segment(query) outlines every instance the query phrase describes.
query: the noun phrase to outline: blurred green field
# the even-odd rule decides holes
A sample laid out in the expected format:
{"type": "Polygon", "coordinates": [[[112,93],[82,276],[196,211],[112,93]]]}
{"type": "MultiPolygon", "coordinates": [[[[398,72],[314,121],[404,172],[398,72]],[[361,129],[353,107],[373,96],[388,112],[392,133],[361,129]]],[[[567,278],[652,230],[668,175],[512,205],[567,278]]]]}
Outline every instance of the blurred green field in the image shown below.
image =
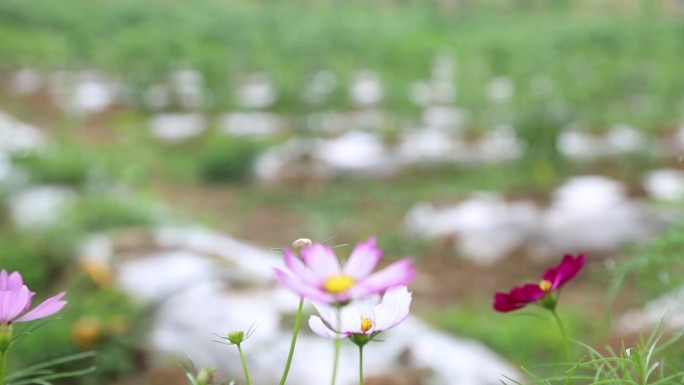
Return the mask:
{"type": "MultiPolygon", "coordinates": [[[[402,224],[405,213],[417,201],[449,202],[477,190],[501,191],[506,196],[529,196],[540,200],[566,176],[584,173],[609,174],[634,186],[644,170],[662,161],[638,155],[589,164],[559,161],[548,147],[548,134],[573,121],[591,132],[602,132],[615,123],[630,124],[652,134],[670,133],[684,119],[684,21],[662,9],[660,2],[634,2],[622,14],[609,13],[586,2],[550,2],[460,1],[454,10],[451,2],[385,1],[372,4],[358,1],[176,1],[4,0],[0,3],[0,76],[4,79],[23,67],[42,71],[96,69],[118,76],[134,88],[135,106],[110,112],[96,123],[118,140],[84,140],[94,124],[92,119],[70,117],[3,90],[0,94],[1,108],[43,128],[58,145],[49,152],[24,154],[12,160],[28,170],[32,183],[70,185],[84,198],[66,212],[63,221],[53,228],[32,231],[13,228],[0,208],[0,260],[3,268],[21,270],[30,286],[43,293],[66,289],[72,302],[61,319],[43,326],[11,363],[18,365],[90,347],[98,350],[99,375],[82,379],[82,384],[103,384],[142,369],[135,364],[143,353],[135,343],[146,326],[144,318],[121,293],[92,283],[72,262],[80,241],[86,234],[149,226],[162,222],[198,221],[264,247],[279,247],[301,236],[354,243],[375,233],[390,259],[411,255],[419,260],[437,252],[458,260],[456,251],[406,238],[402,224]],[[271,110],[287,116],[302,116],[316,109],[351,110],[345,85],[361,68],[377,71],[387,92],[380,108],[399,122],[416,118],[420,111],[406,96],[412,83],[427,78],[435,54],[456,58],[456,104],[468,112],[467,130],[480,133],[503,121],[512,121],[534,150],[530,160],[475,168],[452,165],[413,167],[391,179],[369,180],[352,176],[332,180],[270,186],[252,184],[249,166],[261,150],[283,139],[254,140],[220,137],[213,132],[175,146],[156,142],[144,129],[149,112],[141,101],[143,89],[166,79],[173,62],[183,61],[203,74],[214,101],[204,111],[209,114],[238,108],[232,88],[247,74],[261,70],[271,75],[280,96],[271,110]],[[332,71],[342,84],[324,105],[306,104],[300,93],[307,76],[320,69],[332,71]],[[504,75],[515,84],[515,97],[504,107],[493,105],[486,94],[489,82],[504,75]],[[103,336],[90,346],[79,345],[73,325],[86,316],[100,319],[103,336]],[[533,168],[541,163],[554,171],[542,178],[533,168]],[[34,351],[45,345],[61,348],[43,352],[36,358],[34,351]],[[552,91],[540,91],[539,84],[551,84],[552,91]],[[115,329],[124,315],[125,329],[115,329]]],[[[560,359],[553,351],[559,340],[553,325],[535,317],[490,318],[490,294],[474,290],[471,298],[455,296],[449,305],[430,304],[420,309],[424,317],[445,330],[481,340],[517,364],[533,367],[560,359]]],[[[678,258],[684,247],[676,230],[645,247],[628,250],[616,269],[587,272],[581,293],[589,295],[604,289],[606,306],[638,284],[637,297],[627,301],[637,305],[682,283],[670,273],[682,268],[678,258]]],[[[605,325],[583,315],[585,302],[575,300],[566,310],[568,329],[579,338],[604,343],[612,342],[605,325]]],[[[10,191],[0,190],[0,199],[5,200],[10,191]]],[[[534,270],[520,282],[542,272],[534,270]]]]}
{"type": "MultiPolygon", "coordinates": [[[[509,76],[517,90],[510,112],[518,122],[548,114],[554,119],[577,122],[598,131],[615,122],[632,124],[647,130],[666,130],[681,119],[683,81],[680,75],[684,28],[679,18],[663,12],[650,12],[645,8],[619,15],[600,9],[586,11],[568,1],[513,8],[503,1],[476,2],[462,1],[459,11],[448,12],[430,2],[380,2],[373,4],[355,1],[226,2],[203,0],[189,4],[180,1],[112,2],[69,0],[60,2],[7,0],[0,3],[0,68],[73,69],[94,68],[120,76],[139,90],[163,79],[173,62],[182,61],[202,72],[214,96],[213,111],[236,106],[230,87],[251,71],[265,71],[272,77],[281,96],[273,109],[291,114],[309,109],[299,94],[306,77],[316,70],[330,70],[343,84],[359,69],[377,70],[387,90],[383,107],[400,117],[417,112],[406,96],[410,83],[427,78],[434,54],[443,54],[457,59],[457,102],[471,114],[470,127],[485,130],[499,114],[487,99],[486,86],[494,77],[509,76]],[[549,82],[555,89],[550,96],[534,84],[549,82]]],[[[338,108],[348,107],[344,87],[338,87],[328,104],[338,108]]]]}

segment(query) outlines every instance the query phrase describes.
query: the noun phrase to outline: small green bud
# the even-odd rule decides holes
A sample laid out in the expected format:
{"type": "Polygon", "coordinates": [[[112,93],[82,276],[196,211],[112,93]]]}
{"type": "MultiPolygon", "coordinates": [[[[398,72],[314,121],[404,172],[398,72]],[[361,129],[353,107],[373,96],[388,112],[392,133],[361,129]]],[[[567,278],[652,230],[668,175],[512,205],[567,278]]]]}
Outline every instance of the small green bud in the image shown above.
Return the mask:
{"type": "Polygon", "coordinates": [[[240,330],[236,330],[228,333],[227,337],[230,342],[234,344],[238,345],[244,341],[246,339],[244,331],[240,330]]]}

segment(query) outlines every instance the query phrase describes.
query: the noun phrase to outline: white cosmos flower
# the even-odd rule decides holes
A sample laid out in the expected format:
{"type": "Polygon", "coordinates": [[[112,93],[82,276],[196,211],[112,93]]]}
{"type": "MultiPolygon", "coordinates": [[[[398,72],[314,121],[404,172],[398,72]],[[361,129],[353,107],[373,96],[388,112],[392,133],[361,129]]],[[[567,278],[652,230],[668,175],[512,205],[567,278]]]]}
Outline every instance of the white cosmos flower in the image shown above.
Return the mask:
{"type": "Polygon", "coordinates": [[[405,285],[387,290],[382,299],[377,298],[352,303],[339,309],[339,317],[337,308],[315,303],[314,304],[320,316],[310,316],[309,325],[312,331],[321,336],[329,338],[344,338],[355,335],[365,335],[371,337],[381,332],[397,325],[408,317],[412,296],[405,285]]]}

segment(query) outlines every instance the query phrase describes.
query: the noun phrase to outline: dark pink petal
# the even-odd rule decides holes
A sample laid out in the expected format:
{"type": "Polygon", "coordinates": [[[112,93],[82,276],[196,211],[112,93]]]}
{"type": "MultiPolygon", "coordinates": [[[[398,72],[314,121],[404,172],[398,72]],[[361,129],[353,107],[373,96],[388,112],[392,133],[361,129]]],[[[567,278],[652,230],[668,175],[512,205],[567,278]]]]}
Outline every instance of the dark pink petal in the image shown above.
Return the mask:
{"type": "Polygon", "coordinates": [[[50,316],[56,313],[62,309],[68,302],[60,299],[67,293],[62,292],[46,300],[24,315],[16,320],[16,322],[23,322],[30,321],[50,316]]]}
{"type": "Polygon", "coordinates": [[[0,323],[8,323],[14,320],[17,316],[23,312],[30,297],[29,289],[24,285],[17,290],[9,291],[0,291],[0,323]]]}
{"type": "Polygon", "coordinates": [[[576,259],[572,255],[566,254],[561,263],[555,268],[548,269],[545,273],[543,279],[552,283],[552,289],[554,290],[559,288],[566,282],[572,279],[582,268],[585,262],[585,256],[581,253],[576,259]]]}
{"type": "Polygon", "coordinates": [[[362,296],[383,292],[390,288],[398,286],[406,286],[416,276],[416,271],[413,265],[413,261],[408,259],[402,259],[391,264],[383,269],[372,274],[365,280],[353,288],[353,297],[362,296]]]}
{"type": "Polygon", "coordinates": [[[502,312],[512,311],[521,308],[530,303],[534,303],[543,297],[545,294],[537,284],[527,284],[521,287],[515,287],[508,293],[503,293],[499,292],[495,294],[493,306],[495,310],[502,312]]]}
{"type": "Polygon", "coordinates": [[[303,258],[306,264],[317,277],[324,278],[339,275],[341,271],[338,259],[331,247],[320,244],[313,244],[313,245],[305,248],[300,251],[303,258]]]}
{"type": "Polygon", "coordinates": [[[518,309],[524,307],[528,303],[520,303],[515,300],[507,293],[497,292],[494,298],[493,308],[497,311],[502,312],[506,312],[518,309]]]}
{"type": "Polygon", "coordinates": [[[376,241],[375,237],[372,237],[365,242],[358,244],[354,249],[343,269],[343,273],[357,279],[362,279],[368,276],[373,270],[381,258],[382,256],[382,252],[376,245],[376,241]]]}

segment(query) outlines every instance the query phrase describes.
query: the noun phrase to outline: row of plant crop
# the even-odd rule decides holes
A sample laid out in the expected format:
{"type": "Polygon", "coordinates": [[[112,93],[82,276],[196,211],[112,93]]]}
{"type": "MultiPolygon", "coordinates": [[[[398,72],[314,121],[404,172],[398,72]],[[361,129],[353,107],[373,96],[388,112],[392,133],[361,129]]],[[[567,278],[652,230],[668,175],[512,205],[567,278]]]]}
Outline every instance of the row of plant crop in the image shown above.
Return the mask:
{"type": "Polygon", "coordinates": [[[611,17],[581,15],[553,10],[524,13],[441,13],[432,7],[417,4],[391,7],[336,3],[331,7],[309,7],[298,1],[264,4],[223,3],[204,0],[189,6],[182,2],[144,2],[124,1],[100,4],[81,0],[28,2],[13,0],[0,3],[0,64],[7,72],[28,66],[45,70],[94,68],[120,75],[139,90],[164,79],[172,63],[182,61],[202,72],[215,101],[212,108],[221,110],[234,106],[234,85],[252,71],[266,71],[274,81],[279,94],[274,110],[293,112],[310,109],[301,96],[301,89],[308,75],[317,70],[329,70],[341,80],[325,107],[349,108],[347,85],[357,71],[368,68],[378,72],[386,91],[382,106],[398,114],[416,112],[406,93],[412,83],[429,77],[433,55],[442,54],[456,59],[456,75],[452,82],[458,91],[457,103],[471,112],[471,126],[484,126],[493,119],[524,119],[543,113],[563,122],[577,121],[595,129],[617,121],[658,128],[681,120],[678,108],[684,103],[683,82],[679,72],[683,54],[682,25],[675,20],[656,15],[611,17]],[[516,89],[511,104],[502,109],[491,104],[486,91],[491,79],[502,76],[510,77],[516,89]]]}

